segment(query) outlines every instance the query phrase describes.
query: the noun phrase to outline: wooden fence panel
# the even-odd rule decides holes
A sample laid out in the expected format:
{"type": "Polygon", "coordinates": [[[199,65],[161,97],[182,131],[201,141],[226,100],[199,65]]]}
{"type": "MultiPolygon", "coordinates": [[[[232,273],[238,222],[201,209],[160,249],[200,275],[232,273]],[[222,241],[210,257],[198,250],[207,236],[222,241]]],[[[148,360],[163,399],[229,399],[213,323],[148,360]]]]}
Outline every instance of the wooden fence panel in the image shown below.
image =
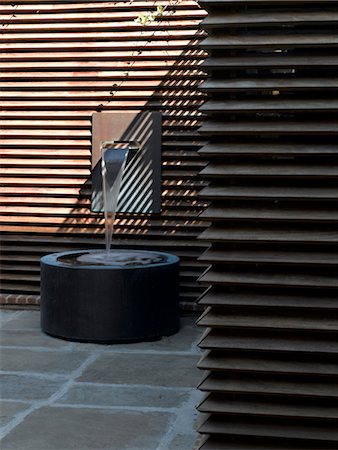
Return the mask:
{"type": "Polygon", "coordinates": [[[209,33],[201,47],[210,53],[202,67],[209,71],[209,79],[201,86],[209,95],[209,100],[200,109],[208,116],[199,132],[210,141],[199,153],[211,162],[200,174],[210,184],[201,191],[201,199],[211,204],[200,217],[212,223],[199,237],[212,244],[198,260],[211,266],[199,279],[210,287],[200,301],[206,308],[198,323],[207,329],[199,344],[205,352],[198,366],[206,373],[199,387],[206,394],[199,407],[201,414],[200,432],[203,436],[200,450],[307,449],[332,449],[338,447],[337,419],[338,331],[337,309],[338,305],[338,201],[338,91],[337,87],[338,1],[262,0],[204,0],[199,3],[210,13],[201,26],[209,33]]]}
{"type": "Polygon", "coordinates": [[[0,85],[2,101],[1,128],[2,167],[1,220],[3,246],[1,255],[2,271],[2,292],[32,294],[39,292],[39,259],[44,254],[60,250],[103,247],[103,215],[90,212],[91,171],[91,114],[98,111],[158,110],[163,112],[162,181],[162,213],[158,215],[119,215],[116,222],[115,245],[151,248],[175,253],[181,257],[181,305],[190,308],[202,289],[195,281],[205,268],[205,263],[196,261],[206,244],[195,239],[206,226],[197,216],[204,208],[205,202],[196,195],[205,184],[197,175],[205,163],[196,152],[205,142],[197,133],[201,114],[196,110],[203,102],[204,94],[196,89],[205,76],[200,67],[205,53],[197,47],[202,35],[198,26],[205,13],[194,0],[173,0],[160,2],[130,1],[109,2],[98,0],[91,2],[76,0],[28,0],[12,1],[4,0],[0,7],[2,26],[1,48],[2,56],[0,85]],[[166,6],[164,14],[152,23],[142,25],[134,21],[141,15],[156,10],[157,3],[166,6]]]}

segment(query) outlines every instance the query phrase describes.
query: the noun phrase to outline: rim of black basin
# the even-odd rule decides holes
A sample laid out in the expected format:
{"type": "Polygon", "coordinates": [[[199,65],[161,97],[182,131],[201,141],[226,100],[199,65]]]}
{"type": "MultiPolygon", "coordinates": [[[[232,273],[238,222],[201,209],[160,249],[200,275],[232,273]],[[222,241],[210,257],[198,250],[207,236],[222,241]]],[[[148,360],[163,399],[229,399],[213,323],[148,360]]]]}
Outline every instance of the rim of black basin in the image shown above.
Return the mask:
{"type": "Polygon", "coordinates": [[[113,268],[117,268],[121,270],[127,270],[147,268],[177,263],[181,260],[178,256],[168,253],[156,251],[124,249],[112,249],[111,252],[128,253],[134,253],[154,255],[163,258],[163,260],[151,263],[123,265],[124,264],[101,264],[79,263],[75,263],[59,260],[61,258],[72,255],[77,255],[81,256],[85,254],[104,253],[105,249],[83,249],[77,250],[67,251],[49,254],[41,257],[41,261],[45,264],[61,267],[74,270],[88,269],[95,270],[108,270],[113,268]]]}

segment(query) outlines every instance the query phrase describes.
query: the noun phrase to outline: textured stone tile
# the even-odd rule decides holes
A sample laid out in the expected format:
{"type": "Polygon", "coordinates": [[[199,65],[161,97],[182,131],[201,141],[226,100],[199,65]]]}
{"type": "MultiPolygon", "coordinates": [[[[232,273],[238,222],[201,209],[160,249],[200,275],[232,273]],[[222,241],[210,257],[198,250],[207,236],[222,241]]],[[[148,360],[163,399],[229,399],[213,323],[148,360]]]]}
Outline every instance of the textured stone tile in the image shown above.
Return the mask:
{"type": "Polygon", "coordinates": [[[164,355],[151,354],[117,353],[113,354],[107,353],[99,357],[97,361],[86,369],[78,381],[82,381],[115,384],[140,384],[162,386],[195,387],[200,377],[196,365],[199,357],[182,355],[174,355],[162,354],[164,355]]]}
{"type": "Polygon", "coordinates": [[[27,349],[3,348],[1,351],[1,367],[3,371],[22,371],[26,372],[53,373],[63,374],[68,373],[78,368],[85,359],[87,354],[83,352],[65,351],[53,351],[49,352],[45,351],[38,351],[27,349]]]}
{"type": "Polygon", "coordinates": [[[169,425],[171,415],[166,413],[145,413],[122,411],[105,411],[97,409],[51,408],[45,407],[31,414],[20,424],[7,435],[2,442],[2,450],[100,450],[156,450],[158,444],[169,425]]]}
{"type": "Polygon", "coordinates": [[[196,445],[197,439],[198,438],[197,433],[193,433],[195,434],[179,434],[171,441],[167,450],[192,450],[196,449],[196,445]]]}
{"type": "Polygon", "coordinates": [[[0,322],[5,321],[12,318],[19,313],[17,312],[19,311],[11,310],[6,310],[0,309],[0,322]]]}
{"type": "Polygon", "coordinates": [[[3,324],[1,327],[3,330],[16,329],[22,330],[27,329],[40,329],[40,311],[22,311],[12,319],[3,324]]]}
{"type": "Polygon", "coordinates": [[[79,350],[94,350],[98,347],[108,352],[119,352],[132,350],[133,351],[141,351],[139,352],[150,350],[156,351],[189,352],[193,348],[193,353],[200,352],[194,343],[198,341],[202,333],[200,328],[195,325],[198,316],[187,316],[180,319],[181,324],[179,332],[171,336],[165,336],[158,340],[146,342],[129,343],[106,345],[102,346],[102,345],[86,343],[75,343],[75,348],[79,350]]]}
{"type": "Polygon", "coordinates": [[[57,403],[78,404],[104,406],[150,407],[173,408],[179,406],[187,399],[188,395],[186,392],[172,390],[159,387],[142,387],[118,386],[105,386],[89,385],[86,383],[76,383],[57,403]]]}
{"type": "Polygon", "coordinates": [[[1,401],[0,406],[0,427],[4,426],[9,422],[15,417],[15,415],[24,410],[29,409],[30,405],[26,403],[13,402],[5,401],[1,401]]]}
{"type": "Polygon", "coordinates": [[[0,339],[1,345],[6,346],[14,346],[45,347],[58,348],[70,346],[69,342],[67,342],[57,339],[51,337],[43,333],[39,330],[25,330],[9,329],[7,330],[2,330],[0,333],[0,339]]]}
{"type": "Polygon", "coordinates": [[[5,375],[0,375],[1,385],[1,398],[8,400],[10,399],[17,400],[39,400],[48,398],[61,387],[65,380],[50,380],[27,376],[3,374],[5,375]]]}
{"type": "MultiPolygon", "coordinates": [[[[160,340],[147,342],[109,346],[107,349],[114,351],[123,349],[136,350],[140,351],[145,350],[174,351],[172,352],[190,351],[194,342],[201,336],[201,330],[195,325],[196,317],[185,317],[180,319],[181,324],[179,332],[171,336],[163,336],[160,340]]],[[[193,351],[197,351],[195,347],[193,351]]]]}

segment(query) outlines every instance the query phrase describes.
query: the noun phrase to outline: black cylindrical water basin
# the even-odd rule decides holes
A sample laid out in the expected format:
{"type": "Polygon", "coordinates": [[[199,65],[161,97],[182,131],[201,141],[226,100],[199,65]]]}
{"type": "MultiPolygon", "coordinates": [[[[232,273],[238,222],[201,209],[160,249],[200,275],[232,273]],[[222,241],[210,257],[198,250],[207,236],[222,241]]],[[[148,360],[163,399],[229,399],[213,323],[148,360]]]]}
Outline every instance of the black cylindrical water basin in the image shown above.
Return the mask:
{"type": "Polygon", "coordinates": [[[109,251],[110,258],[105,261],[105,253],[101,250],[83,250],[51,254],[41,258],[41,326],[43,331],[56,337],[77,341],[109,343],[148,340],[175,333],[179,327],[178,294],[179,258],[168,253],[127,250],[109,251]]]}

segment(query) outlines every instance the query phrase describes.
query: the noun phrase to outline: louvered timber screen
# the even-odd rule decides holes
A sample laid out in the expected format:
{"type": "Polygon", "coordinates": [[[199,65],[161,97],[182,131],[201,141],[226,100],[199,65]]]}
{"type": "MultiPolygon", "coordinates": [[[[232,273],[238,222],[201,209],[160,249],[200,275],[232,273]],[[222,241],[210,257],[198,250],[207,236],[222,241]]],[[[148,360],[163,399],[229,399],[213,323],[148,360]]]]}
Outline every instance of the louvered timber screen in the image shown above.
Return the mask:
{"type": "Polygon", "coordinates": [[[119,215],[116,222],[114,246],[157,249],[171,252],[181,257],[181,305],[190,307],[202,290],[196,280],[207,266],[196,259],[205,248],[205,243],[195,239],[206,226],[197,216],[203,210],[204,201],[197,198],[197,191],[206,184],[197,175],[205,163],[196,152],[205,141],[198,134],[201,113],[197,111],[205,95],[196,89],[205,75],[199,67],[205,54],[198,47],[201,37],[199,23],[206,14],[195,1],[94,1],[68,0],[14,1],[3,0],[0,7],[2,23],[1,47],[2,51],[1,76],[2,113],[1,118],[2,177],[1,212],[2,236],[2,293],[39,294],[39,258],[46,253],[74,249],[104,247],[103,215],[90,212],[91,178],[91,116],[94,111],[160,110],[163,114],[162,177],[162,211],[160,215],[119,215]],[[165,7],[162,15],[143,25],[134,21],[156,11],[157,4],[165,7]]]}
{"type": "Polygon", "coordinates": [[[200,130],[201,136],[209,141],[199,154],[210,162],[200,175],[210,184],[201,191],[201,198],[211,204],[201,216],[212,225],[199,236],[211,246],[198,260],[211,266],[200,278],[200,282],[210,287],[200,302],[206,308],[198,323],[206,329],[199,345],[205,352],[198,366],[206,372],[199,387],[206,395],[197,409],[202,413],[199,431],[202,435],[200,450],[338,449],[338,360],[337,356],[338,250],[337,166],[338,146],[338,1],[228,0],[219,1],[205,0],[199,4],[209,12],[201,27],[209,33],[201,46],[209,55],[202,67],[209,71],[209,79],[201,86],[210,97],[201,109],[207,116],[200,130]]]}

